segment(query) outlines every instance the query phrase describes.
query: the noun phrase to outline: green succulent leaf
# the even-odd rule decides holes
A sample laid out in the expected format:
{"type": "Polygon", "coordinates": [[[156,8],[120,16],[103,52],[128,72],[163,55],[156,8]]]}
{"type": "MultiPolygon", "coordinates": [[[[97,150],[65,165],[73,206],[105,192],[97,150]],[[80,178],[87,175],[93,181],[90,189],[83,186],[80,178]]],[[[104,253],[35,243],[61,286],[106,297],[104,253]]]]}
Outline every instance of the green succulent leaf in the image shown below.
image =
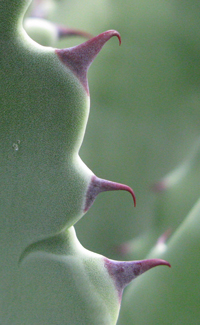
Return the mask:
{"type": "Polygon", "coordinates": [[[150,258],[160,258],[167,259],[172,265],[171,271],[163,270],[160,268],[154,270],[137,279],[127,290],[124,295],[124,299],[122,305],[121,315],[118,324],[147,324],[152,325],[157,323],[166,324],[198,324],[200,318],[199,303],[199,290],[200,286],[199,277],[199,271],[200,265],[199,261],[200,241],[199,235],[200,227],[200,199],[198,201],[187,217],[182,223],[175,233],[166,244],[164,251],[161,250],[158,243],[148,256],[150,258]]]}

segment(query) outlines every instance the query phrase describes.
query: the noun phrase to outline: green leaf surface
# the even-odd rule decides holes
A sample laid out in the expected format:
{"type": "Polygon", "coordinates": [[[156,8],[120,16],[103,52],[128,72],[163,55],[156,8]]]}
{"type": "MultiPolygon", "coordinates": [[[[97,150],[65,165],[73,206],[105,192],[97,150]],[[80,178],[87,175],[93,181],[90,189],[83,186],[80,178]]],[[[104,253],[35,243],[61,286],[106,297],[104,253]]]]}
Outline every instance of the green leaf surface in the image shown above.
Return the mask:
{"type": "Polygon", "coordinates": [[[200,239],[199,235],[200,229],[200,201],[198,201],[192,210],[171,238],[167,244],[165,252],[159,254],[159,248],[157,247],[149,254],[148,258],[157,257],[167,259],[171,264],[171,270],[161,268],[153,270],[137,279],[127,289],[124,295],[122,304],[121,315],[118,323],[123,325],[136,324],[140,325],[145,324],[151,325],[156,324],[189,324],[194,325],[198,324],[200,318],[199,301],[200,282],[199,278],[200,260],[200,239]]]}

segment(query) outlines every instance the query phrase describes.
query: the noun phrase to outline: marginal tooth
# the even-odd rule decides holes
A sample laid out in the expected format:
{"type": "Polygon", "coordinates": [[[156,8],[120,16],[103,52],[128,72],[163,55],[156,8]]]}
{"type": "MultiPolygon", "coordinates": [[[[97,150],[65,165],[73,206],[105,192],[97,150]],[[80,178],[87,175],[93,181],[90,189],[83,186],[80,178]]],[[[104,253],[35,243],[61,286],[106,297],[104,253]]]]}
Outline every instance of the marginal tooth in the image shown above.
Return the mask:
{"type": "Polygon", "coordinates": [[[56,49],[55,51],[62,63],[66,65],[77,77],[80,81],[88,94],[89,94],[88,84],[87,77],[87,72],[89,67],[97,55],[108,40],[113,36],[117,36],[119,40],[119,44],[121,44],[121,39],[120,35],[117,31],[113,30],[109,30],[103,33],[102,33],[95,37],[77,46],[65,49],[56,49]]]}
{"type": "Polygon", "coordinates": [[[157,266],[164,265],[170,267],[171,267],[170,263],[164,260],[160,259],[150,259],[134,261],[116,261],[105,258],[104,263],[104,264],[107,269],[110,276],[113,280],[114,282],[119,295],[119,299],[121,300],[123,289],[133,280],[140,275],[149,270],[157,266]]]}
{"type": "Polygon", "coordinates": [[[98,194],[102,192],[108,191],[123,190],[127,191],[132,195],[134,203],[134,206],[136,206],[136,199],[135,195],[133,191],[129,186],[122,184],[106,180],[99,178],[94,175],[93,175],[89,186],[86,195],[86,199],[85,203],[84,212],[85,212],[90,208],[98,194]]]}

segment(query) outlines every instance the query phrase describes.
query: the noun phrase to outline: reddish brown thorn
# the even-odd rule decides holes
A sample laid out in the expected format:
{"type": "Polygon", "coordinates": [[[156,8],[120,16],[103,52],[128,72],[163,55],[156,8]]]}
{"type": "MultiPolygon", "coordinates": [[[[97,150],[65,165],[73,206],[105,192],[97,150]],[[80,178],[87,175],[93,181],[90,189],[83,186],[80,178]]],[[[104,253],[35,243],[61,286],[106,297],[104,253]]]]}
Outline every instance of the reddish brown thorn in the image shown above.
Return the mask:
{"type": "Polygon", "coordinates": [[[89,67],[106,42],[113,36],[117,36],[119,40],[119,44],[121,44],[121,39],[120,35],[117,31],[113,30],[109,30],[79,45],[71,48],[63,49],[56,49],[55,51],[62,63],[66,65],[77,77],[80,81],[88,94],[89,94],[88,84],[87,77],[87,72],[89,67]]]}
{"type": "Polygon", "coordinates": [[[68,28],[64,26],[57,25],[58,35],[59,38],[61,38],[73,36],[78,36],[83,37],[89,39],[90,39],[94,36],[93,35],[84,31],[71,28],[68,28]]]}
{"type": "Polygon", "coordinates": [[[136,200],[135,195],[133,191],[129,186],[122,184],[113,182],[99,178],[94,175],[93,175],[89,186],[86,195],[86,199],[85,203],[84,212],[85,212],[90,208],[94,201],[97,195],[102,192],[107,191],[123,190],[127,191],[132,195],[134,203],[134,206],[136,206],[136,200]]]}
{"type": "Polygon", "coordinates": [[[123,289],[133,280],[140,275],[149,270],[157,266],[164,265],[170,267],[171,267],[170,263],[164,260],[158,259],[150,259],[135,261],[116,261],[105,258],[104,260],[104,264],[107,269],[109,274],[113,280],[116,286],[119,296],[120,301],[123,291],[123,289]]]}

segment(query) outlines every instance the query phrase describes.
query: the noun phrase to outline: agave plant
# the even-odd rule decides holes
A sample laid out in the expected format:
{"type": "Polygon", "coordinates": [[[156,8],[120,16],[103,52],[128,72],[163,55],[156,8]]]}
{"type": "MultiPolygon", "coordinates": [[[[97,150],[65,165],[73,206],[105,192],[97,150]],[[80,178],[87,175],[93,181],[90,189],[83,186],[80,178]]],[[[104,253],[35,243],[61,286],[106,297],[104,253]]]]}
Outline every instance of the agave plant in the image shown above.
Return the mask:
{"type": "MultiPolygon", "coordinates": [[[[71,48],[61,49],[43,46],[31,39],[23,29],[23,18],[29,2],[23,0],[13,1],[1,1],[1,99],[1,172],[2,176],[1,189],[1,200],[2,204],[1,217],[1,323],[6,324],[115,324],[118,316],[123,289],[129,282],[148,270],[159,265],[171,265],[162,259],[150,259],[126,262],[115,261],[87,250],[78,241],[73,225],[86,213],[99,193],[104,191],[123,190],[130,192],[135,203],[135,195],[132,189],[125,185],[98,178],[80,159],[79,152],[86,126],[89,110],[89,90],[87,78],[87,71],[93,60],[107,41],[116,35],[121,43],[120,34],[112,29],[102,33],[80,45],[71,48]]],[[[47,23],[43,31],[48,32],[47,23]]],[[[36,29],[33,23],[32,30],[36,29]]]]}
{"type": "Polygon", "coordinates": [[[191,15],[195,19],[196,10],[186,8],[183,3],[180,11],[176,2],[165,4],[160,1],[152,2],[150,6],[144,1],[130,1],[109,3],[105,1],[56,1],[35,0],[28,9],[29,1],[22,0],[14,1],[2,0],[0,6],[1,42],[1,78],[0,83],[1,99],[1,200],[2,204],[1,219],[1,306],[0,319],[2,324],[116,324],[124,287],[134,278],[133,284],[124,293],[119,324],[198,324],[200,318],[198,305],[199,285],[198,281],[199,227],[199,203],[189,212],[199,195],[198,168],[198,141],[191,153],[189,149],[198,136],[198,91],[190,77],[196,74],[191,64],[185,73],[185,62],[188,57],[192,57],[195,40],[187,18],[191,15]],[[113,190],[124,190],[130,192],[135,202],[135,195],[130,187],[98,178],[82,161],[79,156],[89,112],[90,92],[92,96],[92,109],[85,140],[80,155],[98,175],[132,183],[137,194],[137,208],[133,211],[127,197],[120,193],[101,195],[89,211],[98,193],[113,190]],[[121,43],[120,33],[112,30],[99,34],[102,30],[115,27],[120,30],[123,40],[123,48],[113,51],[111,43],[104,48],[104,54],[96,59],[96,66],[90,70],[90,91],[87,80],[88,67],[108,40],[116,35],[121,43]],[[135,279],[139,275],[157,265],[170,265],[166,260],[172,263],[172,269],[157,268],[135,279]],[[74,40],[63,40],[63,36],[78,35],[74,40]],[[138,259],[127,263],[113,259],[138,259]],[[90,250],[85,249],[78,240],[74,228],[75,223],[79,240],[90,250]],[[90,39],[83,43],[82,36],[90,39]]]}

